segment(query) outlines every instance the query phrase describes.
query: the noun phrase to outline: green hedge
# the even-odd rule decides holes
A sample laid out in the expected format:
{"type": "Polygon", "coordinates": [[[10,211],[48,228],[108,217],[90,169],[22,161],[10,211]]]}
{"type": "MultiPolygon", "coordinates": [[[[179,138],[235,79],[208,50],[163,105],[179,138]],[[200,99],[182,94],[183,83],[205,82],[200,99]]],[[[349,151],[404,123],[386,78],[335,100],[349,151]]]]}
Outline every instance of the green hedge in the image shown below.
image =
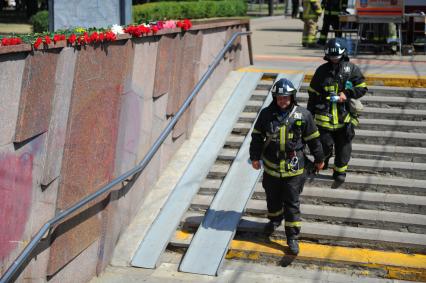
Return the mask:
{"type": "Polygon", "coordinates": [[[43,32],[48,31],[48,11],[40,11],[38,12],[30,18],[30,22],[32,23],[33,27],[33,32],[35,33],[39,33],[43,32]]]}
{"type": "Polygon", "coordinates": [[[185,18],[192,19],[222,17],[245,16],[247,8],[245,0],[227,0],[223,1],[198,1],[194,2],[180,1],[182,2],[173,1],[150,3],[133,6],[133,16],[134,22],[139,23],[149,21],[172,19],[183,19],[185,18]]]}

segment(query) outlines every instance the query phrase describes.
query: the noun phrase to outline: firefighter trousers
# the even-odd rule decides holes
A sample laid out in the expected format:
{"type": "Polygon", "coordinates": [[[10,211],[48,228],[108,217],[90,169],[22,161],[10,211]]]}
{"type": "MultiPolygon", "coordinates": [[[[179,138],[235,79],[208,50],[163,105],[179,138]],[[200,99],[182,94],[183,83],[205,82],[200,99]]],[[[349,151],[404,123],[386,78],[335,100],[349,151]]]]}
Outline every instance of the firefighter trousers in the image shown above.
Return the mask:
{"type": "Polygon", "coordinates": [[[342,36],[342,32],[340,31],[339,22],[339,16],[337,15],[324,15],[323,22],[322,31],[321,29],[320,37],[318,41],[318,43],[323,45],[326,43],[328,35],[330,29],[330,25],[332,26],[334,31],[335,31],[335,37],[340,37],[342,36]]]}
{"type": "Polygon", "coordinates": [[[329,131],[319,127],[320,137],[321,142],[326,159],[329,159],[333,154],[333,146],[335,151],[334,168],[336,174],[345,174],[351,155],[352,149],[352,140],[354,136],[353,125],[349,124],[345,127],[344,127],[335,131],[329,131]]]}
{"type": "Polygon", "coordinates": [[[300,233],[301,224],[300,215],[300,204],[299,197],[303,189],[306,178],[305,174],[284,178],[278,178],[270,175],[264,172],[262,184],[266,194],[266,198],[268,213],[268,218],[272,221],[281,223],[282,220],[285,219],[285,231],[287,239],[294,238],[300,233]]]}
{"type": "Polygon", "coordinates": [[[312,45],[316,43],[316,39],[317,23],[318,19],[316,18],[312,19],[304,19],[304,28],[302,36],[302,45],[304,46],[308,46],[312,45]]]}

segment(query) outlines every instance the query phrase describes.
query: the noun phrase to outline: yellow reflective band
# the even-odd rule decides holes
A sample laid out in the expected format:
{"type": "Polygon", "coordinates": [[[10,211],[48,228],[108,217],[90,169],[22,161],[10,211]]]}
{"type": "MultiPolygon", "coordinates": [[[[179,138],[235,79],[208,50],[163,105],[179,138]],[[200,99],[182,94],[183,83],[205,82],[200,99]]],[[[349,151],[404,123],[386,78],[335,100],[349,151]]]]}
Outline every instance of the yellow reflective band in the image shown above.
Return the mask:
{"type": "Polygon", "coordinates": [[[347,164],[346,166],[340,167],[334,166],[334,170],[337,172],[342,173],[346,172],[346,171],[348,167],[347,164]]]}
{"type": "Polygon", "coordinates": [[[338,118],[337,105],[336,103],[332,103],[332,115],[333,119],[332,123],[335,125],[338,124],[338,118]]]}
{"type": "Polygon", "coordinates": [[[293,137],[293,133],[288,133],[288,139],[292,139],[293,137]]]}
{"type": "Polygon", "coordinates": [[[281,160],[280,163],[280,172],[285,172],[286,171],[285,164],[285,160],[281,160]]]}
{"type": "Polygon", "coordinates": [[[336,130],[341,128],[345,126],[345,124],[339,124],[335,125],[331,124],[328,122],[324,122],[316,120],[316,125],[322,127],[322,128],[326,128],[332,130],[336,130]]]}
{"type": "Polygon", "coordinates": [[[287,227],[301,227],[301,222],[299,221],[291,222],[287,222],[286,220],[285,225],[287,227]]]}
{"type": "Polygon", "coordinates": [[[274,171],[266,167],[264,167],[264,172],[268,174],[269,175],[279,178],[282,178],[295,176],[303,174],[304,170],[304,168],[298,170],[293,172],[292,171],[279,173],[279,172],[274,171]]]}
{"type": "Polygon", "coordinates": [[[310,86],[308,87],[308,91],[314,92],[315,93],[319,95],[321,95],[321,94],[310,86]]]}
{"type": "Polygon", "coordinates": [[[316,114],[315,115],[315,120],[323,121],[328,122],[330,121],[330,117],[324,115],[316,114]]]}
{"type": "Polygon", "coordinates": [[[324,89],[326,91],[335,91],[335,86],[325,86],[324,89]]]}
{"type": "Polygon", "coordinates": [[[302,121],[300,120],[298,120],[294,123],[298,126],[301,126],[302,125],[302,121]]]}
{"type": "Polygon", "coordinates": [[[314,132],[308,136],[303,138],[305,141],[309,141],[320,136],[320,134],[318,130],[314,132]]]}
{"type": "Polygon", "coordinates": [[[363,83],[361,83],[357,85],[354,86],[356,87],[367,87],[367,85],[364,81],[363,83]]]}
{"type": "Polygon", "coordinates": [[[286,127],[284,126],[280,128],[280,151],[285,151],[285,149],[286,137],[285,139],[286,127]]]}
{"type": "Polygon", "coordinates": [[[279,216],[283,214],[284,212],[284,210],[282,209],[278,211],[273,213],[268,212],[267,215],[268,216],[272,217],[277,216],[279,216]]]}
{"type": "Polygon", "coordinates": [[[257,134],[261,134],[261,131],[257,130],[258,129],[253,129],[252,133],[257,134]]]}
{"type": "Polygon", "coordinates": [[[354,126],[358,126],[359,125],[359,121],[355,118],[353,118],[352,117],[351,122],[354,126]]]}
{"type": "Polygon", "coordinates": [[[347,114],[344,120],[344,123],[349,123],[351,120],[351,116],[348,114],[347,114]]]}
{"type": "Polygon", "coordinates": [[[264,163],[264,165],[273,169],[279,169],[280,167],[280,166],[270,161],[263,157],[262,158],[262,159],[264,163]]]}

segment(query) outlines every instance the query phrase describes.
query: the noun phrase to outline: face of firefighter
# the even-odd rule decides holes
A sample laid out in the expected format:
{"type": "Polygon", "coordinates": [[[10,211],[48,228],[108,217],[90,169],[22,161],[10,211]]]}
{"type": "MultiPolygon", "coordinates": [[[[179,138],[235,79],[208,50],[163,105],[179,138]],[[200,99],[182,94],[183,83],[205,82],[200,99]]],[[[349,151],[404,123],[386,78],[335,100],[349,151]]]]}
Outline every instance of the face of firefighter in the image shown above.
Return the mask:
{"type": "Polygon", "coordinates": [[[291,104],[292,98],[291,96],[277,96],[276,98],[277,104],[281,109],[285,109],[288,108],[291,104]]]}
{"type": "Polygon", "coordinates": [[[334,64],[338,64],[340,61],[342,57],[343,56],[329,56],[329,60],[334,64]]]}

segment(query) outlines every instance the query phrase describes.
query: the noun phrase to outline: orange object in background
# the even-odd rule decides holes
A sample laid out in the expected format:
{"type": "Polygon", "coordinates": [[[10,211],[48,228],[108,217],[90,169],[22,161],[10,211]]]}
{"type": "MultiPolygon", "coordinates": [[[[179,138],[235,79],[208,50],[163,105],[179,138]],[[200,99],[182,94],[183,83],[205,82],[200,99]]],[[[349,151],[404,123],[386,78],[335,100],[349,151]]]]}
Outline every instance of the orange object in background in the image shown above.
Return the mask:
{"type": "Polygon", "coordinates": [[[390,17],[401,16],[401,18],[404,14],[404,0],[356,0],[356,12],[358,16],[365,17],[383,17],[392,16],[390,17]]]}

